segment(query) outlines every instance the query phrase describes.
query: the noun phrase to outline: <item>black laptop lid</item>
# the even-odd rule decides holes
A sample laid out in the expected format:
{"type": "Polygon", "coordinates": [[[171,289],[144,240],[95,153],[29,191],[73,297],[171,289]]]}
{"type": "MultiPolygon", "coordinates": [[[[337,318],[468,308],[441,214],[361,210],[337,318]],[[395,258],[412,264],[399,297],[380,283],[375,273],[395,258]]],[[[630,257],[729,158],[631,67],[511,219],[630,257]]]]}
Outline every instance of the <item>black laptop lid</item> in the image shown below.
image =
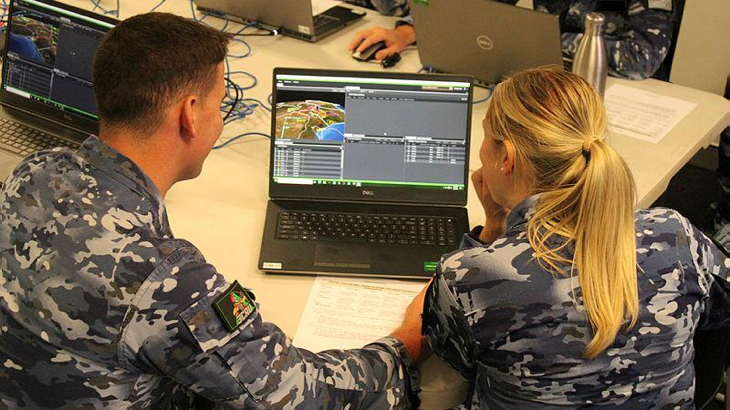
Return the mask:
{"type": "Polygon", "coordinates": [[[472,77],[447,75],[315,70],[278,68],[274,70],[270,183],[270,198],[300,199],[452,205],[465,205],[467,197],[472,85],[472,77]]]}
{"type": "Polygon", "coordinates": [[[2,85],[0,89],[0,100],[4,103],[86,133],[98,133],[98,117],[92,84],[92,68],[94,56],[104,34],[116,24],[117,20],[50,0],[10,0],[8,26],[6,30],[6,48],[3,54],[2,85]]]}

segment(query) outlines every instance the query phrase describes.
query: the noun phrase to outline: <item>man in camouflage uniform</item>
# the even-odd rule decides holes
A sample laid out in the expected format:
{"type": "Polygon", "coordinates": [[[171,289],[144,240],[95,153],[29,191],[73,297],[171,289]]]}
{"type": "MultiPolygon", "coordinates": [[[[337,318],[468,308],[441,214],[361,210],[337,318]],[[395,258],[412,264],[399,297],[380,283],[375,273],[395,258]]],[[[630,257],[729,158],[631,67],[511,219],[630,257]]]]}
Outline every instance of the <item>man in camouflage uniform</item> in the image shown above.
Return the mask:
{"type": "Polygon", "coordinates": [[[162,12],[130,17],[108,33],[96,54],[94,80],[101,125],[100,137],[89,137],[77,152],[59,148],[30,155],[12,172],[0,194],[0,408],[188,408],[203,402],[233,408],[353,409],[358,407],[407,409],[417,404],[412,392],[420,387],[411,365],[421,347],[419,308],[417,302],[406,315],[410,320],[392,334],[360,349],[314,353],[293,347],[279,327],[263,322],[252,294],[240,285],[228,283],[191,243],[172,235],[163,197],[177,181],[196,177],[223,127],[219,106],[225,95],[223,62],[230,37],[191,21],[162,12]]]}
{"type": "MultiPolygon", "coordinates": [[[[587,0],[534,0],[533,5],[534,9],[544,12],[559,15],[562,34],[562,46],[564,56],[571,61],[583,36],[585,15],[590,12],[601,11],[607,18],[605,37],[609,66],[609,74],[613,76],[634,79],[642,79],[650,77],[659,69],[667,54],[672,40],[673,23],[672,18],[673,7],[672,0],[631,0],[623,1],[587,0]]],[[[387,48],[378,52],[375,58],[382,59],[391,54],[402,51],[405,47],[415,41],[415,33],[412,26],[412,20],[409,16],[398,23],[399,27],[393,30],[374,28],[358,33],[350,45],[350,49],[361,51],[377,41],[386,41],[387,48]]],[[[386,15],[400,15],[408,13],[406,0],[351,0],[350,3],[374,8],[386,15]]],[[[516,5],[517,0],[496,0],[505,3],[516,5]]]]}
{"type": "Polygon", "coordinates": [[[693,335],[697,331],[730,326],[730,288],[726,258],[709,239],[674,210],[660,208],[636,212],[638,281],[640,307],[637,324],[632,328],[620,330],[614,343],[604,352],[591,360],[584,358],[584,350],[593,335],[586,313],[576,302],[582,298],[577,276],[552,274],[540,266],[527,239],[526,226],[533,214],[539,194],[526,199],[509,213],[504,234],[490,244],[479,242],[481,227],[464,236],[460,249],[442,258],[434,281],[426,296],[423,328],[435,353],[457,370],[470,383],[469,398],[462,408],[538,410],[548,408],[575,409],[601,405],[619,409],[694,409],[693,335]]]}

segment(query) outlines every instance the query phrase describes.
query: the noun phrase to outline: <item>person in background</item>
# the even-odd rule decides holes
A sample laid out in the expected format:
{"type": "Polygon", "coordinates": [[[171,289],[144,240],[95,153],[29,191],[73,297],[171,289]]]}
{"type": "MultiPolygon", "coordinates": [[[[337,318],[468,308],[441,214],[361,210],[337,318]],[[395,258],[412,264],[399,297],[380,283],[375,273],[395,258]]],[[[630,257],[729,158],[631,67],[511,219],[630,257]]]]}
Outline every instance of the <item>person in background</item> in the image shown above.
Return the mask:
{"type": "MultiPolygon", "coordinates": [[[[726,251],[730,253],[730,127],[728,127],[721,133],[719,142],[718,157],[717,178],[720,189],[720,196],[719,200],[711,204],[707,210],[703,221],[705,233],[715,239],[726,251]]],[[[729,74],[726,81],[725,98],[730,98],[730,75],[729,74]]]]}
{"type": "MultiPolygon", "coordinates": [[[[559,15],[562,35],[563,56],[571,62],[583,35],[585,14],[595,11],[601,11],[606,17],[606,30],[604,35],[609,63],[609,75],[637,80],[653,76],[660,68],[669,50],[672,38],[674,20],[672,0],[533,0],[533,8],[539,11],[559,15]]],[[[394,53],[399,52],[416,41],[416,35],[411,16],[407,16],[396,23],[397,27],[393,29],[374,27],[357,33],[349,45],[351,51],[361,51],[376,42],[385,41],[387,47],[376,54],[376,59],[381,60],[394,53]]],[[[349,0],[350,3],[373,8],[387,15],[394,15],[393,10],[403,13],[407,10],[407,0],[349,0]]],[[[518,0],[496,0],[504,3],[515,5],[518,0]]]]}
{"type": "Polygon", "coordinates": [[[606,141],[607,118],[599,96],[584,79],[557,68],[539,68],[518,73],[497,85],[483,123],[484,140],[479,153],[482,165],[471,177],[485,213],[485,223],[464,236],[460,249],[443,257],[424,301],[423,329],[434,352],[458,371],[470,384],[470,397],[463,407],[499,409],[575,409],[596,405],[625,409],[694,409],[693,335],[696,331],[730,327],[730,285],[727,281],[729,262],[721,251],[685,218],[672,209],[635,209],[635,186],[629,167],[606,141]]]}
{"type": "Polygon", "coordinates": [[[214,403],[220,407],[246,409],[292,408],[305,409],[409,409],[417,405],[418,373],[411,367],[421,354],[421,320],[423,294],[409,307],[404,324],[390,335],[359,349],[315,353],[295,348],[277,326],[263,321],[253,293],[236,282],[230,284],[192,243],[172,235],[163,198],[175,183],[197,177],[223,128],[220,107],[226,93],[223,63],[231,37],[190,20],[166,13],[150,13],[129,18],[107,33],[96,54],[93,74],[94,88],[100,115],[100,136],[90,136],[76,152],[61,148],[33,153],[19,164],[0,191],[0,408],[206,408],[214,403]]]}

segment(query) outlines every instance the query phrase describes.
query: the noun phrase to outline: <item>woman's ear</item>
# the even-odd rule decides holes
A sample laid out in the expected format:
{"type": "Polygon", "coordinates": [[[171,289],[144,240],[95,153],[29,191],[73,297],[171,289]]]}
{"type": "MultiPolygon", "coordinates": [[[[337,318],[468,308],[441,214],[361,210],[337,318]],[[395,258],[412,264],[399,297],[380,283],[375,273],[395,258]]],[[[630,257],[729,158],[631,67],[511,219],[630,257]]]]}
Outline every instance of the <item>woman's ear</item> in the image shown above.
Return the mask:
{"type": "Polygon", "coordinates": [[[515,161],[515,151],[514,146],[508,139],[502,142],[501,162],[500,166],[505,175],[509,175],[513,173],[514,169],[515,161]]]}

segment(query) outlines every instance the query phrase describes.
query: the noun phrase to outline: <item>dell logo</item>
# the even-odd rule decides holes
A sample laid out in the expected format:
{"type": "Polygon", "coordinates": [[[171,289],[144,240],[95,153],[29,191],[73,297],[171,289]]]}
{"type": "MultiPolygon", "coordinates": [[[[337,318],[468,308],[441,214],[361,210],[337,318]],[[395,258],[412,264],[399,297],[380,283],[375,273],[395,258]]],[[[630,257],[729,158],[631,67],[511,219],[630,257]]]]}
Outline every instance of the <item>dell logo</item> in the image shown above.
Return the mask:
{"type": "Polygon", "coordinates": [[[479,47],[483,49],[488,51],[493,49],[494,45],[493,41],[488,36],[484,35],[481,35],[476,38],[476,42],[479,47]]]}
{"type": "Polygon", "coordinates": [[[362,193],[362,195],[367,196],[374,196],[375,194],[375,192],[371,190],[363,190],[362,193]]]}

